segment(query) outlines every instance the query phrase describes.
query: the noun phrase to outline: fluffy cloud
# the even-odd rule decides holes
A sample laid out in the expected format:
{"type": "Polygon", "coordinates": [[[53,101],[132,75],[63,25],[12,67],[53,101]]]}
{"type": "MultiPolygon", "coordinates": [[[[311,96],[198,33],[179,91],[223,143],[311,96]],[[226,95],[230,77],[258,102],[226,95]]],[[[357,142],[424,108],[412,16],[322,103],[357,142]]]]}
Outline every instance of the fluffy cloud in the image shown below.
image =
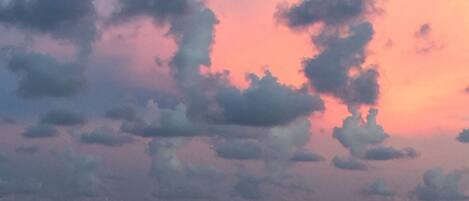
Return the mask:
{"type": "Polygon", "coordinates": [[[39,152],[40,150],[41,149],[37,146],[20,146],[16,148],[15,147],[15,152],[19,153],[30,154],[35,154],[39,152]]]}
{"type": "Polygon", "coordinates": [[[372,183],[371,183],[369,187],[364,190],[364,193],[368,195],[372,195],[379,196],[387,197],[394,196],[396,193],[390,189],[384,179],[380,178],[378,178],[372,183]]]}
{"type": "Polygon", "coordinates": [[[423,175],[423,181],[416,188],[414,192],[412,192],[412,196],[424,201],[450,200],[464,200],[469,199],[469,196],[466,196],[463,191],[460,190],[460,182],[465,172],[460,171],[456,171],[450,172],[445,175],[442,169],[437,168],[435,169],[427,170],[423,175]]]}
{"type": "Polygon", "coordinates": [[[243,91],[233,87],[222,90],[217,93],[217,100],[223,111],[224,116],[228,122],[236,124],[256,126],[266,126],[285,125],[300,117],[306,116],[315,111],[319,111],[324,109],[324,102],[317,96],[313,96],[305,92],[298,91],[277,82],[277,78],[272,75],[269,71],[266,71],[264,77],[260,78],[253,74],[248,75],[249,81],[251,82],[250,87],[243,91]]]}
{"type": "Polygon", "coordinates": [[[41,117],[40,122],[43,124],[47,124],[59,126],[76,126],[83,125],[87,122],[86,121],[85,117],[78,113],[64,109],[58,109],[54,110],[51,110],[41,117]]]}
{"type": "Polygon", "coordinates": [[[219,170],[209,166],[195,166],[180,159],[176,152],[180,147],[184,145],[187,141],[183,139],[155,139],[150,142],[148,151],[152,158],[151,174],[156,183],[155,192],[154,196],[164,199],[213,199],[216,195],[221,185],[218,185],[222,174],[219,170]]]}
{"type": "Polygon", "coordinates": [[[30,126],[26,128],[26,129],[22,134],[23,137],[30,138],[45,138],[57,136],[59,134],[56,128],[50,125],[46,124],[38,124],[36,125],[30,126]]]}
{"type": "Polygon", "coordinates": [[[218,156],[226,159],[237,160],[254,160],[261,159],[263,152],[261,145],[257,141],[242,139],[234,139],[232,140],[227,140],[224,142],[220,143],[215,146],[215,151],[218,156]]]}
{"type": "Polygon", "coordinates": [[[116,120],[121,120],[132,121],[137,120],[138,116],[138,113],[136,109],[133,105],[124,105],[120,106],[114,107],[106,111],[104,115],[105,117],[116,120]]]}
{"type": "Polygon", "coordinates": [[[457,138],[458,141],[464,143],[469,143],[469,129],[463,129],[457,138]]]}
{"type": "Polygon", "coordinates": [[[58,98],[75,96],[84,90],[85,86],[85,81],[83,73],[83,67],[77,63],[63,63],[58,61],[53,57],[47,54],[43,54],[23,51],[11,50],[6,53],[7,68],[18,76],[19,82],[16,92],[19,97],[28,99],[48,97],[54,97],[58,98]]]}
{"type": "Polygon", "coordinates": [[[133,142],[133,138],[120,133],[115,132],[114,130],[108,127],[101,127],[103,128],[96,129],[93,131],[88,133],[84,133],[79,137],[79,141],[84,144],[89,144],[102,145],[112,147],[116,147],[124,145],[133,142]]]}
{"type": "Polygon", "coordinates": [[[352,27],[348,36],[342,37],[330,37],[324,44],[324,50],[318,55],[312,58],[306,59],[304,63],[305,74],[309,79],[312,85],[318,92],[332,95],[339,98],[348,105],[371,104],[375,104],[379,94],[379,87],[378,80],[379,74],[375,68],[363,69],[362,66],[366,58],[366,53],[365,49],[372,38],[374,33],[371,23],[363,23],[352,27]],[[354,75],[350,74],[351,69],[358,72],[354,75]]]}
{"type": "Polygon", "coordinates": [[[185,105],[179,105],[174,109],[163,109],[158,106],[156,102],[150,100],[147,105],[147,110],[143,116],[136,121],[128,122],[124,122],[122,129],[123,131],[137,135],[147,137],[190,137],[192,136],[201,135],[202,130],[190,121],[187,116],[187,110],[185,105]]]}
{"type": "Polygon", "coordinates": [[[418,157],[419,155],[415,149],[411,148],[398,149],[391,146],[385,146],[381,144],[390,136],[384,130],[382,126],[378,124],[376,120],[378,112],[378,110],[371,108],[365,120],[362,118],[360,113],[353,108],[351,108],[352,115],[346,118],[343,122],[342,127],[336,127],[333,131],[333,137],[339,141],[345,148],[349,149],[351,155],[357,159],[374,160],[388,160],[409,158],[409,159],[418,157]]]}
{"type": "Polygon", "coordinates": [[[353,157],[345,157],[335,156],[332,161],[333,164],[336,168],[346,170],[362,171],[368,169],[368,166],[364,163],[358,159],[353,157]]]}
{"type": "Polygon", "coordinates": [[[312,152],[308,150],[300,150],[295,153],[294,154],[291,158],[292,161],[299,162],[316,162],[324,160],[324,157],[316,153],[312,152]]]}
{"type": "Polygon", "coordinates": [[[419,155],[416,150],[412,148],[408,148],[402,149],[402,150],[391,147],[380,146],[378,147],[371,148],[366,151],[365,156],[364,158],[368,160],[390,160],[394,159],[413,158],[418,157],[419,155]]]}
{"type": "Polygon", "coordinates": [[[384,140],[388,138],[389,136],[384,130],[381,125],[377,124],[376,119],[379,110],[374,109],[370,109],[366,121],[363,120],[361,116],[357,111],[353,111],[351,116],[347,117],[343,122],[342,127],[335,127],[333,133],[333,137],[337,139],[344,147],[348,148],[353,156],[360,157],[364,156],[367,148],[372,145],[376,145],[381,144],[384,140]]]}
{"type": "Polygon", "coordinates": [[[96,25],[96,18],[93,0],[84,0],[80,1],[70,0],[57,1],[53,0],[43,0],[39,1],[33,0],[17,0],[13,1],[4,1],[0,7],[0,24],[9,27],[14,27],[28,32],[48,34],[54,38],[65,40],[69,41],[83,48],[83,51],[90,51],[92,43],[96,40],[98,33],[96,25]]]}
{"type": "Polygon", "coordinates": [[[44,163],[44,158],[35,158],[25,164],[13,159],[1,164],[2,171],[0,174],[0,192],[2,199],[11,200],[49,200],[53,201],[72,200],[79,200],[96,196],[101,189],[102,180],[98,173],[99,161],[94,157],[87,155],[83,155],[70,150],[64,152],[51,157],[50,163],[44,163]]]}
{"type": "Polygon", "coordinates": [[[328,25],[341,25],[357,19],[366,13],[366,12],[374,7],[375,0],[303,0],[298,3],[291,5],[280,5],[276,15],[281,20],[285,22],[290,28],[299,28],[322,22],[328,25]]]}

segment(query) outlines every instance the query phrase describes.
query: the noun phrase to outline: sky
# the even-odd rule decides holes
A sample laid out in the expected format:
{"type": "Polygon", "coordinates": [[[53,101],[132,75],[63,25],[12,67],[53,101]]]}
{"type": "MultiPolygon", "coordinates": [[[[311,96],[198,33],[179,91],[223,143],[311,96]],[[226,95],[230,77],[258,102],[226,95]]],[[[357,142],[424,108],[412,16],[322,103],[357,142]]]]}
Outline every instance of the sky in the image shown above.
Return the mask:
{"type": "Polygon", "coordinates": [[[0,133],[0,199],[7,201],[116,201],[218,200],[241,201],[247,200],[288,201],[318,200],[325,201],[349,200],[354,201],[469,200],[468,160],[464,154],[469,151],[469,62],[467,55],[469,40],[469,1],[463,0],[122,0],[0,0],[0,133]]]}

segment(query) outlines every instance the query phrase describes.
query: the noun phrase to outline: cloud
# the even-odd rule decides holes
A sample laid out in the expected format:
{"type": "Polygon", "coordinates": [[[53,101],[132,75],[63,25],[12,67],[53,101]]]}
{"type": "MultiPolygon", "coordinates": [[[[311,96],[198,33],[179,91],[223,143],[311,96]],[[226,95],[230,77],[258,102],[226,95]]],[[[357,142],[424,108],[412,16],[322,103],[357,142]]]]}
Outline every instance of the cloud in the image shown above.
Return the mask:
{"type": "Polygon", "coordinates": [[[376,119],[379,110],[374,109],[370,109],[367,117],[366,121],[362,119],[361,115],[356,111],[352,111],[352,115],[346,118],[343,122],[342,127],[335,127],[333,133],[333,137],[338,140],[344,147],[349,149],[352,156],[363,158],[365,154],[368,147],[372,145],[376,145],[380,144],[386,140],[389,136],[384,130],[381,125],[377,124],[376,119]]]}
{"type": "Polygon", "coordinates": [[[299,162],[314,162],[323,161],[324,159],[325,158],[316,153],[312,152],[308,150],[299,150],[301,151],[297,151],[291,158],[292,161],[299,162]]]}
{"type": "Polygon", "coordinates": [[[444,44],[439,44],[432,39],[432,34],[433,30],[432,25],[428,23],[425,23],[421,25],[420,26],[414,35],[416,39],[416,43],[414,44],[414,48],[416,52],[416,53],[423,54],[427,54],[432,52],[436,50],[439,50],[444,48],[444,44]]]}
{"type": "Polygon", "coordinates": [[[120,106],[114,107],[106,111],[104,115],[106,117],[115,120],[119,120],[132,121],[137,120],[138,116],[137,111],[135,107],[131,105],[124,105],[120,106]]]}
{"type": "Polygon", "coordinates": [[[278,83],[277,78],[272,75],[269,71],[266,71],[264,77],[260,78],[253,74],[249,74],[248,78],[250,82],[250,87],[242,91],[236,88],[232,87],[221,90],[217,94],[217,101],[223,110],[223,114],[228,122],[241,125],[260,126],[266,126],[285,125],[300,117],[306,116],[315,111],[319,111],[324,110],[324,104],[320,97],[311,95],[306,92],[297,91],[285,85],[278,83]]]}
{"type": "Polygon", "coordinates": [[[263,178],[258,177],[251,175],[238,175],[238,180],[234,186],[235,195],[238,195],[244,199],[249,200],[259,200],[263,198],[264,197],[261,188],[262,186],[265,182],[263,178]]]}
{"type": "Polygon", "coordinates": [[[368,169],[367,165],[358,159],[357,159],[353,157],[343,157],[335,156],[332,161],[333,164],[336,168],[346,170],[363,171],[368,169]]]}
{"type": "Polygon", "coordinates": [[[396,193],[390,189],[385,180],[381,178],[377,178],[373,183],[371,183],[369,187],[364,190],[364,193],[367,195],[372,195],[386,197],[391,197],[395,195],[396,193]]]}
{"type": "Polygon", "coordinates": [[[469,143],[469,129],[463,129],[457,138],[458,141],[464,143],[469,143]]]}
{"type": "Polygon", "coordinates": [[[44,115],[41,117],[40,122],[43,124],[48,124],[58,126],[80,126],[85,125],[86,121],[85,117],[78,113],[64,109],[56,109],[48,112],[44,115]]]}
{"type": "Polygon", "coordinates": [[[431,24],[427,23],[425,23],[421,25],[415,34],[415,37],[421,38],[422,37],[428,37],[432,30],[431,24]]]}
{"type": "Polygon", "coordinates": [[[62,98],[76,96],[84,90],[85,86],[85,79],[83,73],[83,67],[77,63],[63,63],[58,61],[53,57],[47,54],[12,50],[8,52],[6,56],[7,68],[18,76],[19,80],[18,88],[15,90],[18,96],[25,99],[34,99],[48,97],[62,98]]]}
{"type": "Polygon", "coordinates": [[[66,40],[78,45],[85,51],[89,51],[92,44],[98,36],[98,31],[96,25],[96,15],[93,3],[93,0],[80,0],[82,1],[68,0],[59,1],[51,0],[31,1],[29,0],[17,0],[13,1],[5,1],[0,8],[0,25],[17,28],[27,32],[47,34],[54,38],[66,40]]]}
{"type": "Polygon", "coordinates": [[[427,170],[423,175],[423,182],[421,182],[411,194],[412,196],[424,201],[450,200],[464,200],[469,199],[460,189],[460,182],[465,172],[460,171],[456,171],[450,172],[445,175],[442,169],[436,168],[435,169],[427,170]]]}
{"type": "Polygon", "coordinates": [[[263,151],[261,145],[257,141],[242,139],[234,139],[232,140],[228,140],[224,142],[220,143],[215,146],[215,151],[217,156],[225,159],[238,160],[257,160],[262,158],[263,151]]]}
{"type": "Polygon", "coordinates": [[[91,144],[107,146],[112,147],[116,147],[131,143],[134,141],[132,137],[119,133],[116,133],[113,129],[106,127],[101,127],[103,128],[96,129],[93,131],[88,133],[84,133],[79,137],[79,141],[84,144],[91,144]]]}
{"type": "Polygon", "coordinates": [[[354,20],[361,17],[374,6],[375,0],[303,0],[298,3],[291,5],[283,4],[279,5],[276,15],[278,19],[282,21],[290,27],[293,28],[300,28],[309,26],[320,22],[329,25],[335,26],[349,23],[354,20]]]}
{"type": "Polygon", "coordinates": [[[15,152],[19,153],[28,154],[35,154],[39,152],[40,150],[41,149],[37,146],[20,146],[15,149],[15,152]]]}
{"type": "Polygon", "coordinates": [[[13,158],[2,164],[2,171],[0,175],[0,186],[2,198],[6,199],[21,200],[49,200],[53,201],[74,200],[79,200],[96,196],[101,189],[101,176],[98,174],[99,162],[97,158],[87,155],[80,154],[70,150],[67,150],[50,158],[45,164],[45,158],[34,157],[25,163],[19,162],[13,158]]]}
{"type": "Polygon", "coordinates": [[[378,80],[379,74],[377,70],[373,68],[365,69],[362,66],[366,58],[366,46],[371,40],[374,34],[373,26],[370,23],[366,22],[352,27],[348,36],[343,37],[337,36],[328,36],[327,41],[321,42],[324,47],[322,52],[313,58],[309,58],[304,61],[304,71],[311,84],[318,92],[332,95],[338,98],[348,105],[356,105],[365,104],[372,105],[376,103],[379,95],[379,85],[378,80]],[[351,75],[352,70],[356,71],[355,75],[351,75]]]}
{"type": "Polygon", "coordinates": [[[377,147],[371,148],[366,151],[365,156],[364,158],[368,160],[391,160],[396,159],[411,158],[415,158],[419,156],[419,155],[415,149],[411,148],[406,148],[402,150],[397,149],[392,147],[388,147],[381,146],[377,147]]]}
{"type": "Polygon", "coordinates": [[[122,126],[122,130],[126,132],[140,136],[147,137],[189,137],[193,136],[202,135],[202,129],[198,127],[189,120],[187,116],[187,110],[186,106],[182,104],[178,105],[175,109],[165,109],[159,108],[158,104],[153,101],[149,101],[147,105],[147,109],[144,116],[135,121],[131,122],[125,122],[122,126]]]}
{"type": "Polygon", "coordinates": [[[35,125],[27,127],[25,131],[21,134],[23,137],[30,138],[45,138],[54,137],[58,135],[59,134],[57,129],[54,127],[50,125],[46,124],[38,124],[36,125],[35,125]]]}
{"type": "Polygon", "coordinates": [[[209,166],[200,166],[192,165],[180,159],[176,152],[180,147],[184,145],[187,141],[183,139],[154,139],[149,144],[148,152],[152,157],[151,175],[156,183],[154,195],[159,198],[164,199],[213,199],[219,191],[220,185],[220,181],[222,174],[219,170],[209,166]]]}

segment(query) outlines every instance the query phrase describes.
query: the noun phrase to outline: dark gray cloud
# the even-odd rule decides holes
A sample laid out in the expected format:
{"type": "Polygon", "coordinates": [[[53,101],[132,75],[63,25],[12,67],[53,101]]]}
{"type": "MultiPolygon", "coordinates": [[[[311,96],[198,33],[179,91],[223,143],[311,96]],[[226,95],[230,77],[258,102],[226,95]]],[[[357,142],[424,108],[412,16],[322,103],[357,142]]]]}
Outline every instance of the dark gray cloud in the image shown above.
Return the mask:
{"type": "Polygon", "coordinates": [[[469,93],[469,86],[465,88],[464,92],[469,93]]]}
{"type": "Polygon", "coordinates": [[[390,197],[391,197],[397,194],[396,193],[390,189],[385,180],[381,178],[378,178],[365,189],[364,192],[367,195],[375,196],[390,197]]]}
{"type": "Polygon", "coordinates": [[[261,188],[263,183],[266,181],[262,178],[251,175],[240,175],[239,177],[238,175],[238,180],[234,186],[235,195],[239,195],[241,197],[247,200],[259,200],[263,198],[263,194],[261,188]]]}
{"type": "Polygon", "coordinates": [[[337,156],[333,158],[332,162],[335,167],[339,169],[348,170],[359,171],[363,171],[368,169],[368,166],[364,163],[358,159],[353,157],[343,157],[337,156]]]}
{"type": "Polygon", "coordinates": [[[105,127],[97,129],[93,131],[88,133],[84,133],[79,137],[79,141],[84,144],[91,144],[107,146],[111,147],[115,147],[122,146],[126,144],[131,143],[134,141],[132,137],[119,133],[115,132],[113,129],[105,127]]]}
{"type": "Polygon", "coordinates": [[[82,1],[68,0],[59,1],[53,0],[43,0],[39,1],[23,0],[17,0],[13,1],[4,1],[0,7],[0,24],[9,27],[13,27],[33,33],[43,33],[48,34],[54,38],[67,40],[83,48],[83,51],[90,51],[91,45],[96,39],[98,35],[98,31],[96,25],[96,15],[93,3],[93,0],[80,0],[82,1]]]}
{"type": "Polygon", "coordinates": [[[187,143],[187,140],[183,139],[162,139],[152,140],[149,144],[148,152],[152,158],[151,176],[153,177],[156,183],[154,195],[161,199],[166,199],[170,200],[175,199],[207,199],[211,200],[217,197],[217,192],[220,192],[220,180],[224,174],[217,169],[210,166],[202,166],[192,165],[180,159],[176,152],[179,148],[187,143]]]}
{"type": "Polygon", "coordinates": [[[56,109],[48,112],[44,115],[41,117],[40,122],[43,124],[47,124],[59,126],[80,126],[85,124],[86,120],[84,116],[78,113],[65,109],[56,109]]]}
{"type": "Polygon", "coordinates": [[[191,137],[204,134],[204,129],[193,123],[188,119],[187,114],[187,109],[185,105],[180,104],[174,109],[163,109],[159,107],[157,103],[153,101],[149,101],[147,105],[145,113],[142,117],[135,121],[129,122],[125,122],[122,126],[122,130],[126,132],[140,136],[147,137],[191,137]]]}
{"type": "Polygon", "coordinates": [[[279,19],[292,28],[300,28],[312,25],[321,22],[333,26],[346,24],[363,16],[368,11],[374,7],[375,0],[301,0],[299,3],[291,5],[281,4],[278,8],[276,15],[279,19]]]}
{"type": "Polygon", "coordinates": [[[6,53],[7,68],[18,76],[19,80],[18,86],[16,90],[17,95],[22,98],[28,99],[48,97],[54,97],[59,98],[75,96],[84,90],[85,86],[85,79],[83,75],[83,67],[77,63],[63,63],[58,61],[52,56],[45,54],[12,50],[6,53]]]}
{"type": "Polygon", "coordinates": [[[235,139],[233,140],[228,140],[225,142],[220,143],[215,146],[215,151],[217,155],[222,158],[234,160],[257,160],[262,158],[263,151],[261,145],[257,141],[242,139],[235,139]]]}
{"type": "Polygon", "coordinates": [[[380,146],[372,148],[371,148],[366,151],[365,156],[364,158],[368,160],[394,160],[392,159],[415,158],[419,156],[419,155],[415,149],[411,148],[406,148],[401,150],[391,147],[380,146]]]}
{"type": "Polygon", "coordinates": [[[416,188],[411,194],[411,196],[424,201],[432,201],[447,200],[445,201],[454,200],[465,200],[469,199],[469,196],[465,195],[463,191],[461,191],[460,186],[461,181],[462,177],[465,173],[462,171],[456,171],[450,172],[445,175],[442,169],[437,168],[435,169],[427,170],[423,175],[423,180],[416,188]]]}
{"type": "Polygon", "coordinates": [[[0,122],[1,122],[0,124],[15,124],[18,122],[14,119],[9,117],[4,117],[2,118],[1,118],[0,122]]]}
{"type": "Polygon", "coordinates": [[[325,158],[316,153],[312,152],[308,150],[301,150],[297,152],[292,156],[291,160],[297,162],[314,162],[323,161],[324,159],[325,158]]]}
{"type": "Polygon", "coordinates": [[[184,15],[191,11],[198,2],[189,0],[174,0],[170,1],[164,0],[119,0],[120,5],[118,10],[113,14],[113,20],[122,21],[127,21],[131,18],[142,16],[150,16],[158,23],[164,23],[173,19],[184,15]]]}
{"type": "Polygon", "coordinates": [[[41,149],[37,146],[20,146],[16,148],[15,147],[15,152],[19,153],[30,154],[34,154],[39,152],[40,150],[41,149]]]}
{"type": "Polygon", "coordinates": [[[23,137],[30,138],[43,138],[54,137],[58,135],[59,133],[57,129],[53,126],[46,124],[39,124],[31,126],[30,126],[26,128],[24,132],[22,134],[23,137]]]}
{"type": "Polygon", "coordinates": [[[118,106],[110,109],[105,112],[104,116],[111,119],[118,120],[132,121],[137,120],[138,116],[138,113],[136,108],[132,105],[121,105],[123,106],[118,106]]]}
{"type": "Polygon", "coordinates": [[[344,37],[336,36],[328,37],[327,41],[322,42],[325,46],[320,54],[312,58],[306,59],[304,62],[305,73],[312,85],[318,92],[332,95],[340,99],[348,105],[354,105],[367,104],[372,105],[376,103],[379,95],[379,85],[378,81],[379,73],[375,68],[365,69],[362,66],[366,58],[366,49],[367,45],[371,40],[374,33],[371,23],[363,23],[352,27],[348,36],[344,37]],[[356,70],[355,76],[350,74],[351,70],[356,70]]]}
{"type": "Polygon", "coordinates": [[[458,141],[464,143],[469,143],[469,129],[463,129],[457,138],[458,141]]]}
{"type": "Polygon", "coordinates": [[[217,95],[217,100],[221,107],[226,120],[231,123],[243,125],[260,126],[266,126],[285,125],[300,117],[306,116],[315,111],[320,111],[324,110],[324,104],[320,97],[311,95],[306,92],[297,91],[285,85],[278,83],[277,78],[273,76],[269,71],[266,71],[264,77],[260,78],[253,74],[248,75],[249,79],[251,83],[250,87],[243,91],[233,87],[219,91],[217,95]]]}

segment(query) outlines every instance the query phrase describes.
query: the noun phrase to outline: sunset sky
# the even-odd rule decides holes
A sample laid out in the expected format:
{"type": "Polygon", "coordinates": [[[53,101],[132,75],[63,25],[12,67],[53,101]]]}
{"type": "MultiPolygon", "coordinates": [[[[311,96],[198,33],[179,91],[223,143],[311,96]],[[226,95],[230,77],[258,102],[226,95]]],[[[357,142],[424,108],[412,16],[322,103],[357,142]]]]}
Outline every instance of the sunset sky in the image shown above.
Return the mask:
{"type": "Polygon", "coordinates": [[[465,200],[469,197],[469,116],[469,1],[465,0],[0,0],[0,132],[0,201],[125,201],[176,200],[239,201],[248,200],[285,201],[352,201],[465,200]]]}

